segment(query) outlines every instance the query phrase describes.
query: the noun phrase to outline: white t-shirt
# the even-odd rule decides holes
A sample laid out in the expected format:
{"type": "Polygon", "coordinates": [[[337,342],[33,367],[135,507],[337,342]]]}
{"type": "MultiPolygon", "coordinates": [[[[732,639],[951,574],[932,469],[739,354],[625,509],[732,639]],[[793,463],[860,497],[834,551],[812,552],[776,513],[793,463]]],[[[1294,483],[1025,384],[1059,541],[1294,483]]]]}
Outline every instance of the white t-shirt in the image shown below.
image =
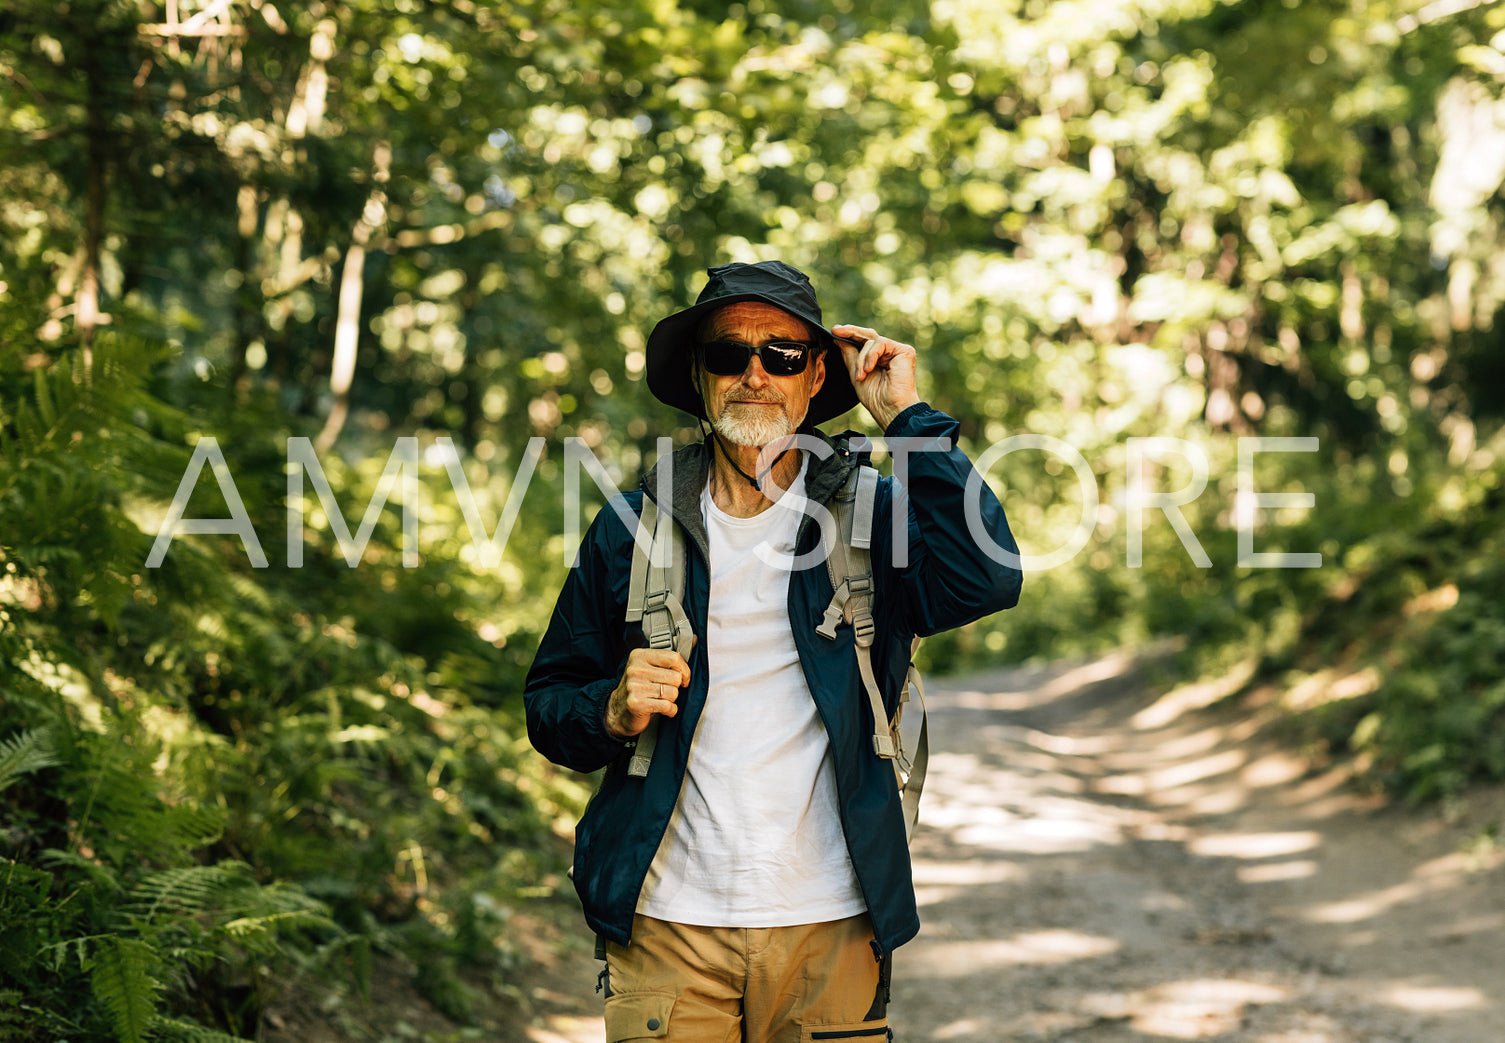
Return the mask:
{"type": "Polygon", "coordinates": [[[706,644],[710,687],[689,755],[686,777],[667,831],[646,878],[636,911],[655,918],[702,926],[773,927],[823,922],[860,914],[866,909],[850,860],[839,815],[830,743],[803,675],[788,616],[789,571],[767,564],[793,555],[805,490],[804,469],[776,504],[751,519],[724,514],[703,492],[711,571],[706,644]]]}

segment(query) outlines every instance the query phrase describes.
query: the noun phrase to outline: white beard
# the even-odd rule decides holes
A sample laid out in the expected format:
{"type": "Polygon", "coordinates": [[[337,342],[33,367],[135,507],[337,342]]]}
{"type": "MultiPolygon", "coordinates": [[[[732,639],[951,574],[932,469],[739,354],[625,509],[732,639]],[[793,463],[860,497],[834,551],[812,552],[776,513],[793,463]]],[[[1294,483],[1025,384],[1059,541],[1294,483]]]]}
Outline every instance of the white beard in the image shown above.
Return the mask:
{"type": "Polygon", "coordinates": [[[796,425],[782,408],[775,413],[764,406],[740,407],[738,402],[726,402],[723,407],[722,413],[713,423],[713,427],[724,440],[734,445],[761,448],[795,433],[796,425]]]}

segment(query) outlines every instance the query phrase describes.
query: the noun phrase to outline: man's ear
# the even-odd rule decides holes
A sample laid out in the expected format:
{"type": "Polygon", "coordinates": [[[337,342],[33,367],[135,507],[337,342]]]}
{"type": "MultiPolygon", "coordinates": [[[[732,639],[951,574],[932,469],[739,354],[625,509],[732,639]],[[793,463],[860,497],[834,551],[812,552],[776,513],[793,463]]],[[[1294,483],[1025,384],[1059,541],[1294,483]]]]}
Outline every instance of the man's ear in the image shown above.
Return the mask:
{"type": "Polygon", "coordinates": [[[827,351],[812,352],[812,365],[813,373],[812,384],[809,394],[813,398],[823,385],[825,377],[825,362],[827,351]]]}

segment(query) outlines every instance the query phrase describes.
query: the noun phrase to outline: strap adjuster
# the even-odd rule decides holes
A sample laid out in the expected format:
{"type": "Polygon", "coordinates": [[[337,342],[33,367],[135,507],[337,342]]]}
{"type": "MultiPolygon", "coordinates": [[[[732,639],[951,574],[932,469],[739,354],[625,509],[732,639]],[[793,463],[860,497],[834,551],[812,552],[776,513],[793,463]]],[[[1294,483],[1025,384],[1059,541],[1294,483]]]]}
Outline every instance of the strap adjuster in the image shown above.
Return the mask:
{"type": "Polygon", "coordinates": [[[855,615],[852,622],[855,642],[860,647],[870,646],[873,642],[876,629],[873,617],[870,612],[864,611],[855,615]]]}

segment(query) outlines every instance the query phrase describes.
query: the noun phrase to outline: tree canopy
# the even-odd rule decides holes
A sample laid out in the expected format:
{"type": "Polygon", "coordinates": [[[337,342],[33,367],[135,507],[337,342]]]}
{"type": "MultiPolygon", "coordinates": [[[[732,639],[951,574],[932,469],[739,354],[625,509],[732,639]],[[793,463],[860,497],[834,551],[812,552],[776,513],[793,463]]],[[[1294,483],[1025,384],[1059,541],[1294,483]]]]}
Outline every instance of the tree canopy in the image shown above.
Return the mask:
{"type": "MultiPolygon", "coordinates": [[[[7,802],[0,851],[0,1040],[249,1036],[294,964],[365,983],[373,951],[424,952],[421,988],[460,1020],[474,999],[457,968],[511,960],[505,905],[560,884],[554,833],[572,818],[588,782],[549,771],[528,752],[517,701],[520,680],[571,553],[566,439],[588,446],[613,484],[631,485],[663,436],[694,437],[694,423],[653,401],[642,379],[647,331],[695,297],[709,264],[780,257],[811,273],[829,321],[868,324],[919,349],[924,395],[962,421],[966,449],[988,461],[1033,570],[1020,609],[926,644],[925,665],[941,669],[1173,636],[1186,640],[1188,669],[1246,670],[1304,694],[1291,707],[1330,748],[1363,756],[1376,783],[1425,797],[1505,774],[1505,609],[1501,609],[1505,279],[1505,6],[1484,0],[938,0],[565,3],[561,0],[11,0],[0,15],[0,778],[7,802]],[[180,534],[157,566],[146,564],[176,498],[187,519],[231,516],[231,487],[266,552],[262,569],[234,533],[180,534]],[[289,445],[309,445],[329,489],[289,493],[289,445]],[[1321,554],[1321,568],[1261,568],[1253,553],[1321,554]],[[225,462],[179,487],[209,436],[225,462]],[[415,483],[382,479],[406,445],[415,483]],[[509,538],[498,561],[482,547],[500,519],[509,538]]],[[[859,409],[836,424],[876,433],[859,409]]]]}

